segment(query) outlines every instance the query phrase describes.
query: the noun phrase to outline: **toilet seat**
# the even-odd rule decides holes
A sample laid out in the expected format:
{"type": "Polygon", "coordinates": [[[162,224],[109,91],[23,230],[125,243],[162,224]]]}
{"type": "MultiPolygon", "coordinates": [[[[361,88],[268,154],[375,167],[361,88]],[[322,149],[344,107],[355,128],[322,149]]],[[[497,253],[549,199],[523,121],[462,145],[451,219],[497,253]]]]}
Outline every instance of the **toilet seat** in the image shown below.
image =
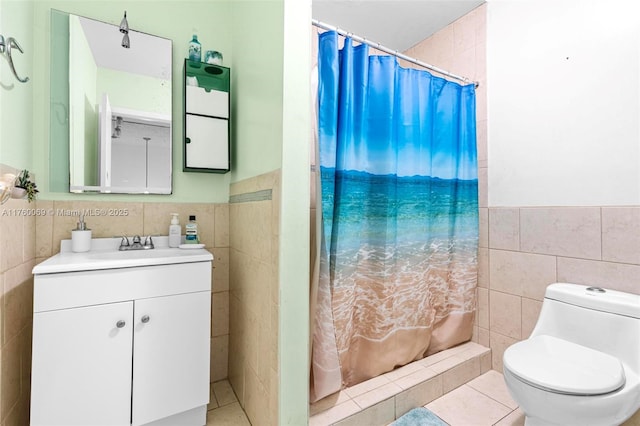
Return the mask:
{"type": "Polygon", "coordinates": [[[532,386],[554,393],[588,396],[606,394],[617,390],[624,386],[626,380],[623,367],[618,359],[609,355],[574,343],[546,335],[539,335],[512,345],[504,353],[504,367],[519,379],[532,386]]]}

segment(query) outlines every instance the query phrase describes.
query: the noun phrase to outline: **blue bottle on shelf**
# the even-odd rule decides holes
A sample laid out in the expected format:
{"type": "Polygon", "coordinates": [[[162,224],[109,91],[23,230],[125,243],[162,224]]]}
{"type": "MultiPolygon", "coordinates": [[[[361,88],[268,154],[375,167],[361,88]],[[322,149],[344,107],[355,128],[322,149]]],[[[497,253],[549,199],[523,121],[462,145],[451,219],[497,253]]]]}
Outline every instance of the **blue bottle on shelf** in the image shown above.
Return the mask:
{"type": "Polygon", "coordinates": [[[201,62],[201,45],[197,38],[197,35],[194,34],[192,39],[189,43],[189,60],[197,62],[201,62]]]}

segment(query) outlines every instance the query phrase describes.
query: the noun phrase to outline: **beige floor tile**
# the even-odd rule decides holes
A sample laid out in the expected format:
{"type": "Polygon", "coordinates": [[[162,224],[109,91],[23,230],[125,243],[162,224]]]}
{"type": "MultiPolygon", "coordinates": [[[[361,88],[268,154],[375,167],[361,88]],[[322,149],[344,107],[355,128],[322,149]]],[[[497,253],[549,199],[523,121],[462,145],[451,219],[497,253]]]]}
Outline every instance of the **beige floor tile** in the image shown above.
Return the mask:
{"type": "Polygon", "coordinates": [[[228,380],[223,380],[218,382],[213,383],[213,391],[215,395],[216,399],[220,407],[236,402],[237,402],[237,398],[228,380]]]}
{"type": "Polygon", "coordinates": [[[624,423],[623,424],[622,426],[640,426],[640,410],[638,410],[633,416],[624,423]]]}
{"type": "Polygon", "coordinates": [[[207,410],[209,411],[219,407],[219,405],[216,399],[215,394],[213,390],[213,385],[210,385],[210,391],[209,402],[207,406],[207,410]]]}
{"type": "Polygon", "coordinates": [[[467,385],[512,409],[516,409],[518,405],[511,397],[502,374],[494,370],[492,370],[469,382],[467,385]]]}
{"type": "Polygon", "coordinates": [[[516,409],[508,415],[495,424],[495,426],[524,426],[525,417],[523,412],[519,409],[516,409]]]}
{"type": "Polygon", "coordinates": [[[483,394],[468,386],[464,385],[428,404],[426,406],[447,423],[454,426],[458,425],[471,426],[488,426],[492,425],[510,413],[512,410],[483,394]]]}
{"type": "Polygon", "coordinates": [[[251,426],[243,410],[238,402],[233,403],[207,412],[207,426],[251,426]]]}

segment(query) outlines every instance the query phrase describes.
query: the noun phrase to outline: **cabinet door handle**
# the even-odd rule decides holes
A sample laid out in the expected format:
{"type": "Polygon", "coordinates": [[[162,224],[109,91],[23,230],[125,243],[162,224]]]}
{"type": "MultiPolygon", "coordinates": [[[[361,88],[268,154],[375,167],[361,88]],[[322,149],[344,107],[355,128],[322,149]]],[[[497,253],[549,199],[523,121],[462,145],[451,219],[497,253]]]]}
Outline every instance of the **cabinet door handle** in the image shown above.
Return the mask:
{"type": "Polygon", "coordinates": [[[126,325],[125,321],[121,320],[119,320],[118,322],[117,320],[116,327],[118,328],[122,328],[126,325]]]}
{"type": "Polygon", "coordinates": [[[143,315],[141,319],[142,323],[148,323],[150,319],[151,318],[147,315],[143,315]]]}

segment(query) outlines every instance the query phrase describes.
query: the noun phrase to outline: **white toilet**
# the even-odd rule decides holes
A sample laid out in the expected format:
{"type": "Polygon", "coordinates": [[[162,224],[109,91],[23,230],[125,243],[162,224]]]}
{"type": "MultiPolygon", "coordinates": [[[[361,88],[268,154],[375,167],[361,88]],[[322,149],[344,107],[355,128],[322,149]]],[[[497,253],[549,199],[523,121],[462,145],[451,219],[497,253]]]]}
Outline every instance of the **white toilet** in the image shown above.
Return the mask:
{"type": "Polygon", "coordinates": [[[640,296],[601,288],[562,283],[548,285],[538,321],[530,337],[507,348],[503,356],[505,381],[513,398],[524,412],[526,426],[550,425],[567,426],[610,426],[619,425],[632,416],[640,407],[640,296]]]}

